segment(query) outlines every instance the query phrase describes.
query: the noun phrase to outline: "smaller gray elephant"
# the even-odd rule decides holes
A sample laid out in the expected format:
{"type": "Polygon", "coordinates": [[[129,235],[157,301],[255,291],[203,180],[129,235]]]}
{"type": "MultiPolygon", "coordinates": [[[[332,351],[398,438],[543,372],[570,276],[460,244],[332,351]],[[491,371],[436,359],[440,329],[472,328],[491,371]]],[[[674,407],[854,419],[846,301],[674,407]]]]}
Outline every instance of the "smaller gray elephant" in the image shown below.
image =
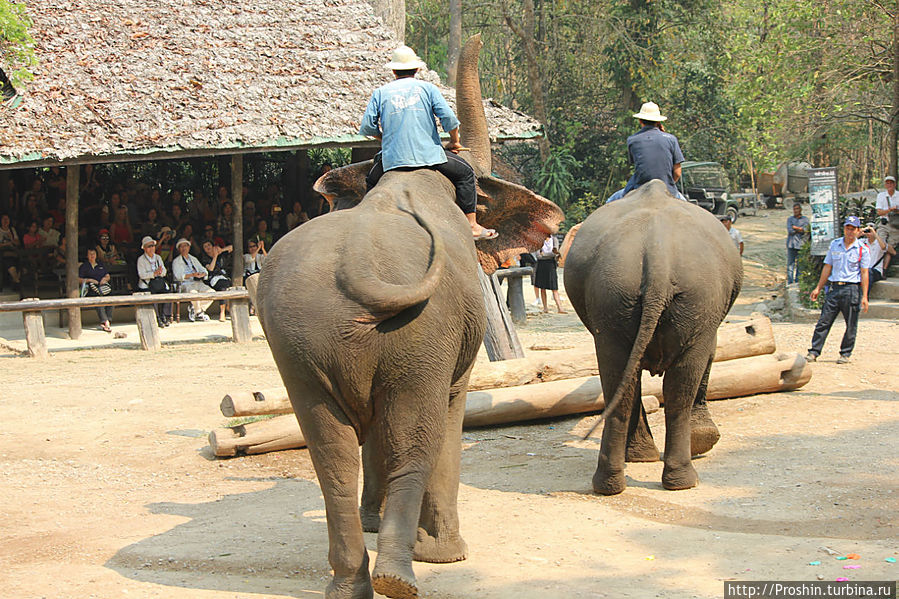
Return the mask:
{"type": "Polygon", "coordinates": [[[663,487],[674,490],[695,487],[698,478],[690,456],[707,451],[719,436],[705,406],[705,393],[716,346],[717,329],[739,293],[742,282],[742,261],[728,234],[715,217],[699,207],[672,197],[662,181],[653,180],[616,202],[599,208],[587,218],[570,247],[564,274],[566,291],[579,317],[593,335],[604,394],[608,401],[597,469],[593,478],[594,492],[609,495],[625,490],[624,464],[626,457],[632,461],[656,460],[659,456],[642,410],[640,374],[644,368],[654,374],[664,374],[663,386],[666,426],[663,487]]]}

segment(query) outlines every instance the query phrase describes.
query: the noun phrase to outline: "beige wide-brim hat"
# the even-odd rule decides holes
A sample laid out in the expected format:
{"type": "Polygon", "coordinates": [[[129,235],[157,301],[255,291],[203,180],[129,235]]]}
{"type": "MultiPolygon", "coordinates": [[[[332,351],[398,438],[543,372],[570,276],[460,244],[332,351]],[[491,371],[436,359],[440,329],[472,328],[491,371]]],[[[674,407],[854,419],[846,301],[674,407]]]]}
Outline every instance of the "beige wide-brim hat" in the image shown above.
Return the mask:
{"type": "Polygon", "coordinates": [[[424,62],[417,56],[414,50],[407,46],[401,45],[392,51],[391,60],[386,66],[387,69],[400,71],[405,70],[420,69],[426,66],[424,62]]]}
{"type": "Polygon", "coordinates": [[[181,244],[186,244],[191,247],[191,243],[188,239],[184,238],[180,238],[177,242],[176,245],[176,249],[180,249],[181,244]]]}
{"type": "Polygon", "coordinates": [[[666,116],[661,115],[659,106],[652,102],[647,102],[642,105],[639,113],[633,115],[634,118],[647,121],[660,122],[667,120],[666,116]]]}
{"type": "Polygon", "coordinates": [[[146,236],[142,238],[141,247],[143,248],[151,244],[155,246],[156,242],[151,236],[146,236]]]}

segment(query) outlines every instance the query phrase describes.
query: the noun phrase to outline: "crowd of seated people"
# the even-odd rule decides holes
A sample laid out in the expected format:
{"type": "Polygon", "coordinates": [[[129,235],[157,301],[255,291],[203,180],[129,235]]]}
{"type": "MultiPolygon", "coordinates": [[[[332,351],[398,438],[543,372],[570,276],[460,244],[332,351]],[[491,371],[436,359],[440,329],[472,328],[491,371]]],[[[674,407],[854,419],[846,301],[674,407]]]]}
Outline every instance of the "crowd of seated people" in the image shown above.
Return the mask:
{"type": "MultiPolygon", "coordinates": [[[[201,188],[191,190],[188,199],[180,189],[166,190],[141,184],[106,181],[90,164],[80,169],[78,260],[91,266],[80,275],[84,295],[93,295],[151,289],[151,280],[162,277],[169,290],[223,290],[235,283],[231,282],[233,259],[244,263],[244,277],[258,273],[269,249],[282,235],[310,220],[299,200],[285,205],[280,186],[273,184],[259,192],[244,187],[243,231],[246,244],[237,257],[233,257],[233,207],[228,186],[220,186],[212,194],[201,188]],[[141,266],[147,269],[149,260],[153,268],[141,276],[141,266]],[[147,237],[153,242],[150,259],[147,237]]],[[[20,171],[9,179],[9,189],[0,203],[0,289],[17,289],[43,275],[62,276],[65,266],[66,177],[64,167],[35,171],[20,171]]],[[[191,302],[189,320],[206,320],[207,302],[191,302]]],[[[171,317],[160,308],[158,315],[160,324],[167,325],[171,317]]],[[[102,328],[109,328],[109,314],[102,313],[102,328]]],[[[225,305],[220,306],[219,319],[225,319],[225,305]]]]}

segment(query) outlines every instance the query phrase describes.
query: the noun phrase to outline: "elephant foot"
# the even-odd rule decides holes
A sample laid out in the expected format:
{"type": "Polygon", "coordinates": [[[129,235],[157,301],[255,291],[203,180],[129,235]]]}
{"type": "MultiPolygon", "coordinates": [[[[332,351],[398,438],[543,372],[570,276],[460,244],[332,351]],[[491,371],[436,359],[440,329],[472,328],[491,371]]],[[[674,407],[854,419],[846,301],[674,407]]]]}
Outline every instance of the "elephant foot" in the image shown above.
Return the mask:
{"type": "Polygon", "coordinates": [[[383,595],[395,599],[416,599],[418,596],[414,575],[411,579],[390,574],[378,574],[377,572],[372,575],[372,583],[374,590],[383,595]]]}
{"type": "Polygon", "coordinates": [[[662,481],[663,487],[667,490],[684,490],[697,486],[699,478],[692,464],[688,464],[684,467],[676,468],[665,466],[663,470],[662,481]]]}
{"type": "Polygon", "coordinates": [[[704,454],[711,450],[720,438],[720,432],[712,419],[706,406],[694,408],[691,414],[691,455],[695,456],[704,454]]]}
{"type": "Polygon", "coordinates": [[[372,582],[368,572],[366,559],[366,566],[363,573],[355,577],[339,577],[335,576],[327,588],[325,594],[326,599],[373,599],[373,591],[372,582]]]}
{"type": "Polygon", "coordinates": [[[419,527],[417,540],[413,552],[413,560],[421,562],[436,563],[450,563],[465,560],[468,552],[467,545],[463,539],[457,534],[451,536],[447,535],[436,538],[430,535],[423,529],[419,527]]]}
{"type": "Polygon", "coordinates": [[[619,494],[627,488],[626,479],[623,470],[617,471],[610,471],[604,468],[600,465],[597,469],[593,477],[592,483],[594,492],[603,495],[614,495],[619,494]]]}
{"type": "Polygon", "coordinates": [[[625,462],[654,462],[660,460],[660,453],[653,440],[651,438],[647,439],[636,439],[630,442],[626,447],[625,462]]]}
{"type": "Polygon", "coordinates": [[[377,511],[369,510],[363,507],[360,507],[360,515],[362,526],[364,532],[375,533],[379,532],[380,524],[380,513],[377,511]]]}

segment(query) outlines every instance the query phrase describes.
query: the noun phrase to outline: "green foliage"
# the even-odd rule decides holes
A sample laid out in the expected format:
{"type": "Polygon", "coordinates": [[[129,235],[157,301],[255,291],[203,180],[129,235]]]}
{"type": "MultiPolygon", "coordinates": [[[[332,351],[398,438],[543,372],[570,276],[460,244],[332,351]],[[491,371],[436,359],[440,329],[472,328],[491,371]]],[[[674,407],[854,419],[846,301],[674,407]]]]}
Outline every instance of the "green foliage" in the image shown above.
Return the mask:
{"type": "Polygon", "coordinates": [[[813,302],[808,296],[818,283],[823,267],[823,257],[819,256],[812,256],[810,252],[811,245],[810,241],[806,241],[800,250],[797,256],[797,265],[799,277],[799,284],[800,300],[805,307],[810,308],[821,308],[823,305],[823,292],[819,297],[817,301],[813,302]]]}
{"type": "Polygon", "coordinates": [[[579,165],[577,161],[567,148],[553,148],[548,158],[541,166],[536,175],[536,188],[539,193],[564,209],[567,206],[574,180],[573,172],[579,165]]]}
{"type": "Polygon", "coordinates": [[[12,87],[20,91],[33,77],[31,70],[37,63],[34,51],[34,41],[28,31],[32,24],[24,3],[7,0],[0,0],[0,73],[6,74],[12,87]]]}
{"type": "Polygon", "coordinates": [[[561,231],[565,232],[577,224],[584,221],[586,218],[605,203],[607,196],[601,196],[588,192],[573,202],[567,207],[566,214],[566,218],[561,227],[561,231]]]}
{"type": "Polygon", "coordinates": [[[325,165],[329,165],[334,168],[347,165],[351,162],[351,150],[348,148],[313,148],[307,151],[310,164],[310,170],[315,173],[320,173],[325,165]]]}
{"type": "Polygon", "coordinates": [[[852,198],[844,197],[839,197],[839,222],[842,223],[848,215],[852,215],[859,216],[863,224],[869,222],[875,222],[877,217],[875,204],[868,204],[867,199],[863,197],[852,198]]]}

